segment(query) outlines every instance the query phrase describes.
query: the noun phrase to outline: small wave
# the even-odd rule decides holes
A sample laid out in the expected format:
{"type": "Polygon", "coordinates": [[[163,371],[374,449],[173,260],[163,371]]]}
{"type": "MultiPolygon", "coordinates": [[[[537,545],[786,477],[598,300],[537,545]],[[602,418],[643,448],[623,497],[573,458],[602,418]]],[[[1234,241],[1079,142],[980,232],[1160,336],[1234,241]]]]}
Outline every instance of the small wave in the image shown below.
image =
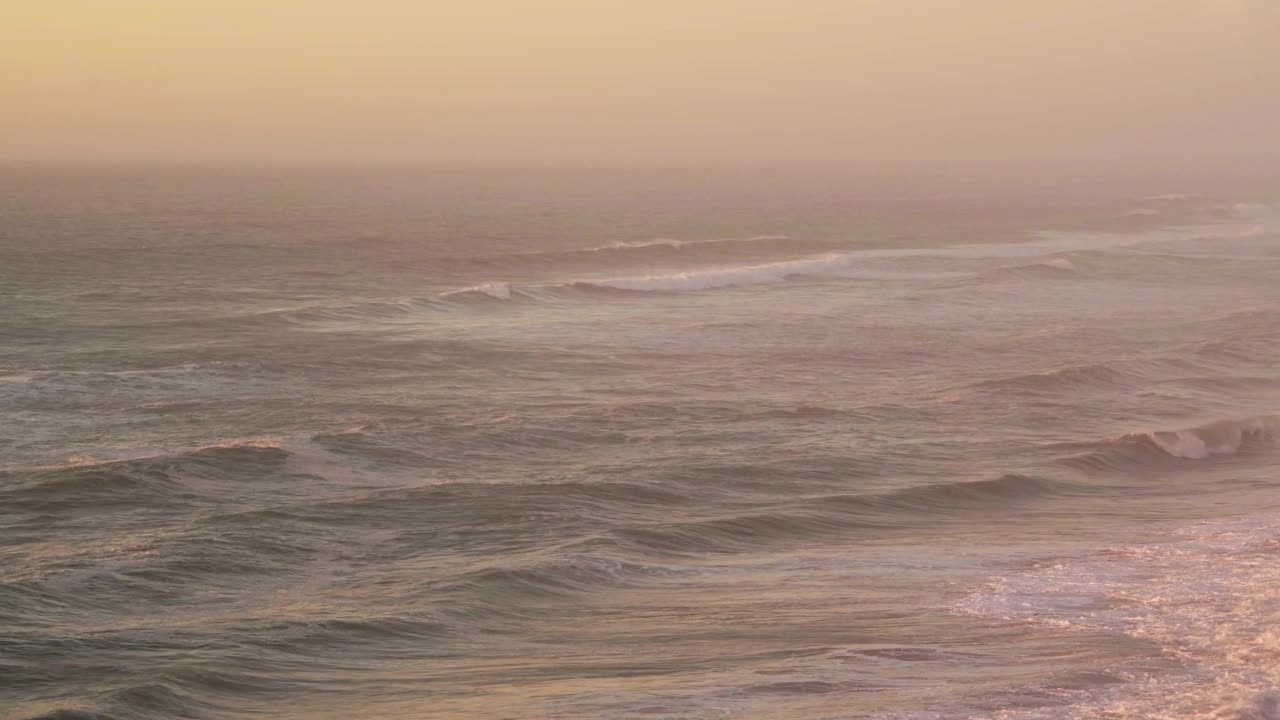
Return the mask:
{"type": "Polygon", "coordinates": [[[77,466],[70,470],[40,473],[32,477],[24,477],[16,473],[0,474],[6,490],[0,491],[0,502],[12,509],[33,512],[50,512],[87,504],[97,507],[120,505],[151,504],[164,499],[166,485],[173,485],[171,480],[164,472],[117,470],[101,466],[77,466]]]}
{"type": "Polygon", "coordinates": [[[640,249],[654,247],[668,247],[677,248],[682,247],[690,242],[676,239],[666,238],[657,238],[652,240],[632,241],[621,241],[602,246],[587,248],[581,252],[601,252],[619,250],[640,249]]]}
{"type": "Polygon", "coordinates": [[[516,598],[530,599],[555,597],[590,592],[626,584],[633,579],[661,577],[673,573],[670,569],[597,555],[567,554],[520,563],[509,562],[472,571],[446,581],[432,592],[466,592],[471,595],[473,603],[492,604],[505,604],[516,598]]]}
{"type": "Polygon", "coordinates": [[[754,512],[727,517],[676,522],[635,525],[614,531],[622,541],[643,551],[676,554],[738,552],[769,543],[870,531],[879,533],[934,524],[947,513],[1001,510],[1010,504],[1056,495],[1068,495],[1087,492],[1085,487],[1068,482],[1010,473],[994,479],[922,485],[884,493],[821,496],[759,509],[754,512]]]}
{"type": "Polygon", "coordinates": [[[772,542],[820,537],[874,526],[858,518],[812,512],[780,510],[724,518],[635,526],[618,530],[613,533],[624,543],[640,551],[675,555],[740,552],[772,542]]]}
{"type": "MultiPolygon", "coordinates": [[[[492,482],[429,482],[417,487],[374,491],[343,498],[326,498],[293,506],[289,512],[309,524],[334,528],[360,528],[394,526],[408,528],[387,544],[388,552],[422,553],[423,548],[443,541],[442,551],[486,562],[541,547],[548,537],[592,534],[614,523],[654,519],[690,506],[693,496],[639,483],[577,482],[531,484],[492,482]]],[[[275,521],[271,518],[226,516],[218,520],[222,524],[254,526],[275,521]]]]}
{"type": "Polygon", "coordinates": [[[1238,273],[1243,281],[1259,274],[1258,262],[1268,258],[1273,251],[1269,244],[1257,244],[1263,251],[1239,246],[1240,241],[1258,235],[1261,231],[1257,225],[1241,229],[1213,233],[1214,243],[1198,243],[1194,237],[1183,242],[1177,237],[1172,244],[1156,240],[1143,246],[1070,250],[1051,256],[979,271],[968,277],[979,282],[1091,280],[1114,280],[1162,287],[1174,282],[1198,285],[1217,282],[1218,273],[1238,273]]]}
{"type": "Polygon", "coordinates": [[[953,507],[958,503],[967,502],[979,504],[995,500],[1014,500],[1060,494],[1068,494],[1085,491],[1081,486],[1068,482],[1015,473],[1011,473],[992,479],[944,483],[921,486],[898,492],[884,497],[900,502],[904,501],[910,509],[921,509],[936,505],[953,507]]]}
{"type": "Polygon", "coordinates": [[[291,618],[274,623],[270,633],[257,633],[249,642],[258,647],[295,653],[300,652],[313,653],[319,651],[349,652],[352,648],[364,645],[379,647],[385,652],[391,644],[410,644],[420,648],[425,642],[437,642],[452,631],[446,623],[432,617],[418,617],[411,615],[367,615],[353,617],[333,617],[323,618],[307,617],[291,618]]]}
{"type": "Polygon", "coordinates": [[[1053,257],[1038,262],[1002,267],[978,273],[976,279],[980,282],[1028,281],[1042,281],[1069,278],[1077,274],[1079,268],[1071,259],[1064,257],[1053,257]]]}
{"type": "Polygon", "coordinates": [[[467,305],[500,304],[529,295],[528,288],[518,289],[508,282],[494,281],[445,291],[426,297],[411,297],[322,306],[315,306],[265,314],[260,319],[269,317],[282,320],[290,325],[317,325],[336,324],[350,326],[369,326],[419,323],[430,317],[440,315],[467,305]]]}
{"type": "Polygon", "coordinates": [[[212,443],[169,454],[161,453],[130,456],[105,459],[83,456],[71,456],[66,459],[66,464],[62,466],[47,466],[33,469],[36,471],[55,471],[66,468],[77,467],[107,467],[154,463],[180,462],[184,459],[194,459],[223,457],[232,458],[239,457],[243,452],[252,453],[257,450],[265,450],[272,454],[289,455],[283,449],[281,439],[269,437],[250,437],[212,443]]]}
{"type": "Polygon", "coordinates": [[[1119,370],[1103,364],[1095,364],[994,379],[980,382],[970,386],[976,389],[1033,393],[1072,391],[1084,389],[1113,389],[1131,384],[1138,379],[1133,374],[1119,370]]]}
{"type": "Polygon", "coordinates": [[[361,459],[371,462],[379,466],[399,466],[418,469],[448,465],[448,461],[438,458],[415,449],[398,446],[393,443],[383,440],[361,430],[351,430],[337,433],[324,433],[313,435],[310,440],[317,446],[336,455],[361,459]]]}
{"type": "Polygon", "coordinates": [[[1217,456],[1260,451],[1280,446],[1280,417],[1268,415],[1250,418],[1219,421],[1188,429],[1176,430],[1157,430],[1119,435],[1091,444],[1089,452],[1064,459],[1063,464],[1089,472],[1125,471],[1146,465],[1185,460],[1204,460],[1217,456]]]}
{"type": "Polygon", "coordinates": [[[161,717],[198,717],[207,706],[195,694],[170,681],[163,673],[152,681],[111,691],[105,694],[108,705],[118,707],[132,715],[136,715],[138,710],[143,710],[161,717]]]}
{"type": "Polygon", "coordinates": [[[737,287],[780,283],[795,277],[831,274],[848,267],[856,257],[850,254],[827,254],[808,258],[754,265],[722,267],[665,274],[572,281],[571,286],[589,286],[632,291],[693,291],[729,287],[737,287]]]}
{"type": "Polygon", "coordinates": [[[1277,346],[1270,333],[1264,330],[1255,336],[1205,342],[1195,349],[1196,356],[1215,362],[1225,362],[1233,364],[1264,365],[1271,367],[1277,346]]]}
{"type": "Polygon", "coordinates": [[[1234,215],[1242,217],[1257,217],[1268,213],[1272,210],[1272,206],[1263,203],[1249,202],[1243,202],[1232,205],[1231,210],[1234,215]]]}
{"type": "Polygon", "coordinates": [[[28,720],[115,720],[109,715],[102,715],[101,712],[95,712],[88,710],[55,710],[42,715],[38,715],[28,720]]]}
{"type": "Polygon", "coordinates": [[[76,458],[67,466],[20,471],[0,471],[0,504],[30,512],[46,512],[95,507],[153,505],[191,500],[190,485],[179,480],[225,479],[234,477],[255,478],[265,470],[278,467],[291,455],[270,440],[261,439],[213,445],[174,455],[158,455],[106,461],[76,458]]]}
{"type": "MultiPolygon", "coordinates": [[[[436,299],[448,301],[473,296],[485,296],[510,301],[515,295],[541,300],[562,293],[577,291],[682,292],[723,288],[775,284],[802,277],[847,276],[847,271],[860,257],[876,257],[875,251],[856,251],[852,252],[831,252],[772,262],[752,264],[714,265],[693,269],[642,275],[576,279],[516,286],[503,282],[494,282],[443,292],[436,299]]],[[[867,275],[872,279],[909,279],[919,277],[937,277],[933,274],[880,272],[867,275]]],[[[721,241],[691,241],[681,246],[708,244],[721,241]]],[[[783,236],[764,236],[757,239],[777,239],[783,236]]]]}
{"type": "MultiPolygon", "coordinates": [[[[885,249],[836,249],[828,242],[794,241],[784,235],[764,235],[741,239],[681,240],[665,238],[643,241],[625,241],[597,247],[505,256],[486,265],[487,271],[520,271],[553,259],[546,269],[568,273],[575,265],[566,258],[610,252],[662,252],[666,257],[649,259],[669,263],[672,249],[691,254],[695,248],[781,243],[792,259],[747,263],[747,256],[736,253],[739,263],[725,264],[727,258],[720,253],[683,257],[707,265],[681,270],[515,284],[509,281],[494,280],[441,292],[429,298],[414,298],[285,311],[285,319],[346,322],[418,322],[424,311],[447,311],[468,300],[483,302],[527,300],[543,301],[578,292],[689,292],[722,288],[778,284],[802,277],[840,277],[873,280],[905,280],[953,278],[966,275],[950,269],[925,272],[878,268],[877,263],[926,260],[1035,259],[1026,265],[986,272],[978,278],[995,278],[1011,276],[1066,277],[1083,270],[1075,257],[1082,251],[1100,251],[1209,237],[1224,238],[1257,234],[1257,225],[1217,224],[1162,228],[1134,233],[1037,231],[1029,242],[967,244],[936,247],[885,249]],[[823,248],[829,251],[796,257],[802,248],[812,252],[823,248]],[[851,268],[862,261],[868,261],[856,274],[851,268]]],[[[1102,264],[1104,272],[1152,271],[1150,258],[1142,257],[1129,262],[1112,258],[1089,265],[1102,264]],[[1105,267],[1118,263],[1122,265],[1111,271],[1105,267]]]]}
{"type": "Polygon", "coordinates": [[[262,377],[263,368],[254,364],[213,361],[153,368],[106,371],[32,370],[0,377],[0,401],[35,409],[64,408],[91,406],[97,409],[106,405],[122,403],[134,404],[141,400],[157,400],[178,396],[187,397],[221,383],[245,383],[247,378],[255,380],[262,377]]]}
{"type": "Polygon", "coordinates": [[[1280,381],[1278,377],[1250,375],[1240,376],[1223,375],[1219,376],[1198,376],[1173,378],[1162,383],[1216,394],[1257,392],[1275,388],[1280,381]]]}
{"type": "Polygon", "coordinates": [[[510,301],[514,295],[538,298],[568,291],[596,291],[675,292],[781,283],[796,277],[834,274],[850,265],[856,256],[852,254],[829,253],[803,258],[762,264],[722,266],[660,274],[580,279],[531,285],[515,288],[508,283],[496,282],[444,292],[437,296],[440,300],[454,300],[469,297],[484,296],[510,301]]]}
{"type": "Polygon", "coordinates": [[[586,269],[603,263],[669,260],[691,256],[709,259],[717,256],[756,255],[762,252],[802,252],[806,250],[832,248],[832,242],[820,240],[794,240],[788,235],[767,234],[745,237],[712,238],[687,240],[665,237],[637,240],[622,240],[598,246],[562,248],[491,254],[476,258],[460,259],[458,270],[493,272],[522,271],[535,267],[551,270],[573,268],[586,269]]]}
{"type": "Polygon", "coordinates": [[[631,250],[658,247],[679,248],[695,246],[744,243],[754,243],[791,240],[790,236],[782,235],[760,235],[743,238],[722,238],[695,240],[682,240],[670,238],[657,238],[649,240],[633,241],[621,241],[602,246],[587,248],[583,252],[599,252],[623,250],[631,250]]]}
{"type": "Polygon", "coordinates": [[[1166,431],[1155,431],[1142,434],[1163,451],[1174,457],[1186,459],[1204,459],[1213,455],[1234,454],[1243,450],[1258,449],[1275,446],[1280,436],[1280,418],[1269,416],[1242,420],[1218,422],[1188,430],[1166,431]]]}
{"type": "Polygon", "coordinates": [[[511,286],[504,282],[492,282],[442,293],[439,297],[444,298],[455,298],[478,295],[505,301],[511,300],[512,295],[511,286]]]}

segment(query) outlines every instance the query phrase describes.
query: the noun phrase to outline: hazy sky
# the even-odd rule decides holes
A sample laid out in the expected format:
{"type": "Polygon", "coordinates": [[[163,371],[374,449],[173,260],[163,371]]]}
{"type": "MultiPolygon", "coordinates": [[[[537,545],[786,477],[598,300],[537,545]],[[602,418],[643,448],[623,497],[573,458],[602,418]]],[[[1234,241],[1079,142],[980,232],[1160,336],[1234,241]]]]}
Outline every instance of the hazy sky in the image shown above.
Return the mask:
{"type": "Polygon", "coordinates": [[[0,160],[365,161],[468,163],[832,163],[1020,167],[1202,166],[1266,168],[1280,162],[1280,0],[218,0],[8,0],[0,4],[0,160]]]}

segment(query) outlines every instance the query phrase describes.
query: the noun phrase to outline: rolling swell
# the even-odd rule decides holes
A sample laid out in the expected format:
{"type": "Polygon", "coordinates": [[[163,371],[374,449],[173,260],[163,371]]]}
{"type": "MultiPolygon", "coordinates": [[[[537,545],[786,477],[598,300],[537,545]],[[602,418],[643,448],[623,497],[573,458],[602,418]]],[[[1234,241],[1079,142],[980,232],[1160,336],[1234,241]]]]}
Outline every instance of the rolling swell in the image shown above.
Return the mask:
{"type": "MultiPolygon", "coordinates": [[[[785,236],[769,235],[740,239],[681,241],[664,239],[640,242],[622,242],[600,247],[499,256],[480,260],[478,272],[517,272],[545,262],[556,270],[574,269],[575,265],[564,260],[587,259],[597,266],[602,255],[618,255],[618,260],[640,265],[676,261],[685,264],[694,261],[706,266],[682,271],[668,271],[651,274],[517,284],[506,281],[493,280],[446,291],[431,296],[371,301],[340,306],[317,306],[273,313],[263,318],[278,317],[290,323],[355,322],[402,322],[421,317],[424,313],[443,312],[469,305],[516,301],[545,301],[598,289],[642,291],[685,291],[779,283],[793,276],[831,272],[848,265],[856,255],[831,252],[797,259],[738,265],[723,265],[739,247],[749,246],[756,257],[762,252],[781,250],[793,255],[798,250],[824,248],[824,243],[797,243],[785,236]]],[[[606,267],[595,267],[598,273],[606,267]]]]}
{"type": "Polygon", "coordinates": [[[416,469],[451,466],[454,462],[422,449],[410,449],[381,439],[364,431],[349,431],[336,433],[323,433],[312,436],[311,442],[328,452],[337,455],[370,462],[380,467],[400,467],[416,469]]]}
{"type": "Polygon", "coordinates": [[[1071,396],[1083,392],[1111,392],[1142,387],[1154,383],[1179,383],[1200,384],[1217,379],[1229,383],[1233,376],[1229,374],[1230,367],[1219,362],[1214,363],[1177,356],[1164,356],[1068,366],[1034,373],[1023,373],[985,380],[969,385],[967,389],[978,392],[1030,396],[1071,396]]]}
{"type": "Polygon", "coordinates": [[[1265,364],[1265,351],[1255,343],[1216,343],[1211,347],[1200,347],[1176,354],[1068,366],[1040,372],[1015,374],[984,380],[965,386],[965,390],[977,393],[1050,400],[1065,402],[1086,393],[1160,392],[1167,389],[1189,391],[1201,394],[1202,402],[1231,406],[1259,392],[1280,387],[1280,379],[1262,373],[1260,366],[1265,364]]]}
{"type": "Polygon", "coordinates": [[[995,479],[924,485],[886,493],[818,496],[801,501],[763,506],[757,511],[725,517],[624,527],[611,533],[626,547],[641,551],[680,555],[747,551],[767,544],[863,533],[915,532],[957,514],[1006,510],[1010,505],[1050,497],[1091,492],[1089,488],[1073,483],[1010,473],[995,479]]]}
{"type": "MultiPolygon", "coordinates": [[[[617,243],[596,247],[490,256],[472,261],[478,264],[466,274],[477,278],[509,277],[545,263],[547,271],[584,273],[584,278],[519,282],[507,279],[491,279],[429,295],[328,306],[306,307],[263,314],[258,321],[281,321],[290,324],[343,323],[397,324],[417,322],[464,308],[515,303],[541,303],[600,296],[601,292],[679,293],[777,284],[800,278],[820,276],[851,276],[858,260],[906,260],[932,257],[970,259],[1006,253],[1016,256],[1048,256],[1032,262],[980,271],[973,279],[980,284],[1011,280],[1036,282],[1085,277],[1130,279],[1172,273],[1203,274],[1205,259],[1153,253],[1088,250],[1062,252],[1073,244],[1062,239],[1038,242],[883,251],[843,247],[823,242],[797,241],[781,235],[736,239],[683,241],[666,239],[617,243]],[[633,269],[633,273],[617,274],[619,268],[633,269]]],[[[881,271],[869,273],[868,278],[913,277],[881,271]]],[[[238,321],[249,322],[255,318],[241,317],[238,321]]],[[[1113,238],[1102,245],[1122,242],[1113,238]]]]}
{"type": "Polygon", "coordinates": [[[978,281],[997,281],[1016,280],[1034,282],[1050,282],[1066,280],[1104,280],[1143,284],[1164,284],[1174,277],[1186,282],[1213,283],[1216,273],[1230,272],[1238,276],[1248,277],[1251,271],[1256,272],[1257,263],[1244,259],[1211,255],[1192,256],[1147,250],[1114,248],[1106,250],[1085,250],[1062,252],[1034,262],[1006,266],[980,272],[977,276],[978,281]]]}
{"type": "Polygon", "coordinates": [[[689,570],[613,557],[603,554],[562,554],[551,557],[534,557],[522,563],[508,562],[502,565],[490,566],[446,579],[432,588],[432,597],[444,594],[447,599],[442,604],[441,612],[447,616],[458,618],[473,617],[480,608],[502,612],[512,610],[513,603],[552,600],[582,593],[598,592],[606,589],[631,585],[643,578],[650,581],[687,574],[689,570]]]}
{"type": "Polygon", "coordinates": [[[289,452],[261,441],[212,446],[170,456],[158,456],[25,471],[0,471],[0,505],[32,512],[49,512],[119,506],[144,506],[190,502],[201,494],[201,479],[221,480],[230,477],[257,477],[266,472],[278,471],[289,456],[289,452]]]}
{"type": "Polygon", "coordinates": [[[86,710],[54,710],[43,715],[29,716],[27,720],[118,720],[116,717],[86,710]]]}
{"type": "Polygon", "coordinates": [[[739,287],[780,283],[796,277],[837,273],[851,265],[855,259],[855,255],[833,253],[800,259],[753,265],[719,267],[670,273],[638,276],[627,276],[577,281],[573,284],[634,291],[665,292],[694,291],[730,287],[739,287]]]}
{"type": "Polygon", "coordinates": [[[642,582],[657,582],[693,571],[675,561],[711,554],[735,553],[818,538],[919,531],[950,518],[1001,512],[1019,504],[1092,492],[1092,488],[1070,482],[1013,474],[988,480],[925,485],[887,493],[828,495],[781,503],[764,498],[742,501],[735,513],[706,516],[713,506],[698,498],[660,488],[629,483],[479,484],[441,485],[371,494],[360,498],[296,507],[288,515],[303,522],[396,530],[395,538],[382,542],[375,556],[380,563],[410,562],[441,541],[446,543],[456,557],[472,557],[482,565],[439,575],[435,580],[414,582],[411,595],[427,599],[452,621],[470,623],[488,614],[517,612],[522,603],[541,602],[642,582]],[[423,525],[419,530],[407,529],[406,518],[423,525]]]}
{"type": "MultiPolygon", "coordinates": [[[[749,494],[737,499],[738,511],[723,517],[657,522],[663,516],[690,514],[712,502],[724,508],[726,499],[715,493],[636,482],[486,483],[449,483],[374,492],[358,496],[306,502],[286,501],[280,506],[207,515],[195,529],[206,527],[210,538],[195,555],[185,551],[170,558],[176,564],[164,572],[256,572],[249,557],[289,557],[306,550],[290,540],[257,533],[257,527],[307,534],[312,527],[401,528],[407,518],[429,523],[422,531],[406,530],[400,533],[405,553],[448,540],[457,553],[486,553],[497,547],[532,549],[558,536],[562,540],[602,532],[636,551],[729,552],[771,542],[878,528],[910,527],[959,509],[972,510],[1072,491],[1070,484],[1022,475],[1010,475],[992,480],[919,486],[885,494],[827,495],[783,503],[765,494],[749,494]]],[[[237,493],[233,478],[291,480],[286,464],[292,454],[279,448],[237,445],[201,449],[179,455],[52,470],[7,485],[0,498],[14,508],[41,513],[118,505],[151,506],[223,504],[237,493]]],[[[418,455],[404,459],[397,450],[389,461],[418,464],[418,455]]],[[[763,477],[759,489],[769,488],[763,477]]]]}
{"type": "Polygon", "coordinates": [[[621,241],[593,247],[562,249],[485,256],[472,261],[482,270],[519,271],[531,266],[555,269],[611,265],[622,263],[640,264],[651,262],[724,259],[773,252],[795,252],[829,247],[829,243],[793,239],[785,235],[760,235],[743,238],[720,238],[689,240],[666,238],[632,241],[621,241]]]}
{"type": "Polygon", "coordinates": [[[525,300],[544,301],[611,291],[625,291],[636,293],[692,292],[724,288],[779,284],[795,278],[839,274],[851,266],[857,258],[856,253],[827,253],[802,258],[754,264],[710,265],[693,269],[668,271],[645,274],[564,280],[515,286],[506,282],[491,282],[442,293],[437,298],[443,301],[470,299],[525,300]]]}
{"type": "MultiPolygon", "coordinates": [[[[500,522],[521,531],[521,543],[467,547],[462,535],[450,530],[450,547],[478,564],[459,564],[429,580],[391,572],[404,579],[403,597],[430,604],[433,620],[423,626],[414,619],[405,632],[441,638],[523,619],[543,608],[553,609],[575,596],[620,588],[656,585],[699,573],[699,559],[822,538],[881,537],[889,533],[917,533],[950,519],[1002,513],[1022,504],[1095,492],[1096,488],[1064,481],[1012,474],[988,480],[927,485],[888,493],[820,496],[786,503],[759,501],[726,515],[698,517],[698,506],[685,498],[655,489],[616,484],[429,488],[412,504],[383,495],[365,500],[384,513],[405,513],[440,528],[440,521],[459,515],[445,497],[471,497],[468,507],[491,524],[500,522]],[[552,516],[594,518],[571,526],[555,524],[552,516]],[[536,527],[542,532],[539,542],[527,542],[536,527]]],[[[427,546],[421,536],[404,533],[379,552],[377,563],[415,562],[427,546]]],[[[306,643],[330,642],[331,629],[327,626],[308,629],[306,643]]],[[[453,524],[458,530],[471,523],[457,520],[453,524]]],[[[371,517],[358,509],[355,517],[371,517]]]]}
{"type": "MultiPolygon", "coordinates": [[[[161,239],[181,251],[118,253],[128,277],[96,275],[79,257],[67,288],[18,288],[17,341],[0,351],[16,371],[0,379],[0,403],[19,411],[0,444],[18,470],[0,476],[0,706],[16,698],[18,718],[81,712],[119,720],[230,720],[258,716],[388,717],[416,712],[453,717],[810,716],[874,712],[882,698],[909,713],[939,698],[938,679],[974,679],[942,702],[957,716],[1005,712],[1010,706],[966,704],[1004,684],[1037,681],[1074,664],[1099,665],[1108,659],[1093,638],[1072,646],[1061,632],[1044,642],[1007,623],[961,623],[939,614],[940,583],[980,582],[989,573],[1105,538],[1128,544],[1131,520],[1236,511],[1270,491],[1266,464],[1223,460],[1266,450],[1272,430],[1254,425],[1137,434],[1071,446],[1042,446],[1041,438],[1101,438],[1116,429],[1158,427],[1194,412],[1249,414],[1280,387],[1272,382],[1276,327],[1266,274],[1273,268],[1222,253],[1275,251],[1264,242],[1158,244],[1169,233],[1063,232],[1040,243],[985,222],[933,230],[924,216],[897,225],[806,225],[798,206],[778,216],[810,238],[876,235],[875,249],[833,239],[658,240],[607,244],[611,217],[462,205],[495,221],[384,227],[387,239],[273,246],[272,230],[235,226],[233,262],[219,266],[217,240],[156,223],[154,238],[120,237],[121,248],[161,239]],[[108,458],[186,446],[205,437],[279,436],[148,456],[48,467],[73,454],[108,458]],[[1172,485],[1127,480],[1177,467],[1188,502],[1179,506],[1172,485]],[[1094,455],[1086,474],[1048,463],[1064,455],[1094,455]]],[[[679,216],[624,226],[634,236],[685,230],[679,216]]],[[[769,227],[724,211],[699,228],[769,227]]],[[[316,234],[343,235],[374,215],[316,234]]],[[[624,185],[609,189],[606,205],[628,194],[624,185]]]]}
{"type": "Polygon", "coordinates": [[[1141,377],[1135,373],[1115,368],[1105,364],[1089,365],[1070,367],[1049,371],[988,380],[974,384],[971,388],[983,390],[1032,394],[1043,393],[1055,393],[1088,389],[1106,390],[1131,385],[1140,381],[1141,377]]]}

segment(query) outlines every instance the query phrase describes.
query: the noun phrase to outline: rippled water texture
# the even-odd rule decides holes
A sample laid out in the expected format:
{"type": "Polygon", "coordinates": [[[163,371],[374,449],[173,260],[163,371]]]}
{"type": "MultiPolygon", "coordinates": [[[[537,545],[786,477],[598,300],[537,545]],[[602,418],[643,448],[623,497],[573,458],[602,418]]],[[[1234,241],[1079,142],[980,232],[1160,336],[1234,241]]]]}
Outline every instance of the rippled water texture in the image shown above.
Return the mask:
{"type": "Polygon", "coordinates": [[[62,170],[0,174],[0,717],[18,720],[311,718],[880,718],[1235,718],[1280,718],[1280,475],[1280,212],[1263,190],[1156,196],[1129,189],[1006,192],[895,186],[821,175],[691,171],[171,172],[62,170]]]}

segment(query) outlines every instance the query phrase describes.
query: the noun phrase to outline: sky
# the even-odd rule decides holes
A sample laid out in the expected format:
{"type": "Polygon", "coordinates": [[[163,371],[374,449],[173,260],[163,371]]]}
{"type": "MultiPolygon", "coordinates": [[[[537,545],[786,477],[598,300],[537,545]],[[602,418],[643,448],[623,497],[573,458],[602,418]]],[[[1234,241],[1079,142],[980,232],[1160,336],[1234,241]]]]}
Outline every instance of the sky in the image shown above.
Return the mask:
{"type": "Polygon", "coordinates": [[[1042,172],[1131,167],[1266,170],[1280,162],[1280,1],[1275,0],[222,0],[8,0],[0,5],[0,162],[302,162],[514,165],[713,164],[837,164],[904,167],[1005,168],[1042,172]]]}

